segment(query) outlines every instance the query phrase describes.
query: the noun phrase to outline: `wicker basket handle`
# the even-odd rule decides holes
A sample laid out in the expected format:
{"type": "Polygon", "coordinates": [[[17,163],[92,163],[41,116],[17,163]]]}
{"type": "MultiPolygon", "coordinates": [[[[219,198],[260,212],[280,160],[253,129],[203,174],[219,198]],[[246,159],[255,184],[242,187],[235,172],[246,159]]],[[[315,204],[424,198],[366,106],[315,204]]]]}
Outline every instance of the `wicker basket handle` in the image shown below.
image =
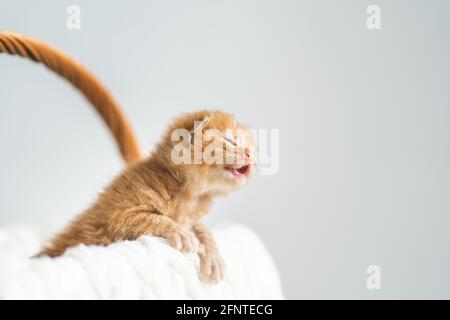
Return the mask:
{"type": "Polygon", "coordinates": [[[106,124],[113,135],[123,157],[125,161],[129,164],[141,158],[141,152],[136,138],[125,116],[119,106],[105,87],[96,79],[92,73],[73,59],[61,51],[43,42],[31,37],[16,33],[0,30],[0,52],[21,56],[43,64],[48,68],[67,80],[80,91],[87,98],[106,124]]]}

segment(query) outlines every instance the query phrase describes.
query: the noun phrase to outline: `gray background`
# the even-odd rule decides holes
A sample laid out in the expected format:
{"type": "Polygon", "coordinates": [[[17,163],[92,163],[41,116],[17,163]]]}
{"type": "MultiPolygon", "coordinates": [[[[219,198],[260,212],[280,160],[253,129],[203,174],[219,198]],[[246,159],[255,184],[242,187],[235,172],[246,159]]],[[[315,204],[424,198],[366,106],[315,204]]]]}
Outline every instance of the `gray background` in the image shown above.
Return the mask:
{"type": "MultiPolygon", "coordinates": [[[[246,224],[258,233],[271,252],[281,273],[284,290],[288,298],[450,298],[450,196],[449,60],[450,54],[450,3],[446,1],[209,1],[49,1],[0,1],[0,28],[30,34],[49,42],[69,53],[93,71],[110,89],[123,107],[146,150],[151,150],[168,121],[181,112],[210,107],[234,112],[238,118],[256,128],[280,128],[280,171],[274,176],[257,176],[245,189],[217,202],[208,220],[211,224],[230,220],[246,224]],[[372,32],[366,28],[366,7],[371,4],[380,5],[382,12],[382,30],[372,32]],[[382,271],[382,290],[375,291],[366,289],[366,266],[378,264],[382,271]],[[82,30],[66,29],[66,9],[69,4],[79,4],[82,14],[82,30]]],[[[0,223],[66,221],[88,206],[102,186],[120,171],[122,163],[109,134],[84,99],[68,85],[41,67],[20,59],[1,55],[0,60],[0,223]]]]}

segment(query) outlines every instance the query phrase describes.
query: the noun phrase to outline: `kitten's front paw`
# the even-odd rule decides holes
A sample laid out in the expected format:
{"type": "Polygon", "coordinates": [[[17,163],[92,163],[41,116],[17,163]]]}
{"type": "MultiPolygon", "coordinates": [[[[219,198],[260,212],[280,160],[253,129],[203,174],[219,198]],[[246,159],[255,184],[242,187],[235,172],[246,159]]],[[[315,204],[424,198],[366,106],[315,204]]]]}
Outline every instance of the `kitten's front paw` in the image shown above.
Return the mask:
{"type": "Polygon", "coordinates": [[[177,228],[171,233],[167,239],[170,245],[177,250],[187,253],[197,253],[199,246],[199,242],[197,238],[194,233],[187,229],[181,226],[177,226],[177,228]]]}
{"type": "Polygon", "coordinates": [[[199,250],[200,264],[200,275],[201,279],[207,282],[214,283],[220,282],[223,278],[223,274],[224,264],[222,259],[219,253],[209,252],[205,251],[203,248],[199,250]]]}

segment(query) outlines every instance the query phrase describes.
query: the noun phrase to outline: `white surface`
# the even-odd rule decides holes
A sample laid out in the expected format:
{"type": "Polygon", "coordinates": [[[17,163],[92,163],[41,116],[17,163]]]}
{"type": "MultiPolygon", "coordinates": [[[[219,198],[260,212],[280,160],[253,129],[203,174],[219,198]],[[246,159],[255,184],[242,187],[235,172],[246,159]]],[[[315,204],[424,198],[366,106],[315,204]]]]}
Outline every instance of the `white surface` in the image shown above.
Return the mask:
{"type": "Polygon", "coordinates": [[[278,274],[270,256],[257,236],[247,228],[235,225],[215,229],[214,234],[226,266],[223,281],[215,285],[203,284],[198,277],[198,258],[195,254],[185,255],[171,248],[164,239],[148,236],[141,236],[138,240],[119,242],[106,247],[86,246],[82,245],[68,250],[63,256],[55,259],[47,258],[28,258],[36,253],[44,240],[54,232],[53,228],[36,228],[21,226],[12,226],[0,228],[0,299],[202,299],[278,299],[283,298],[278,274]]]}

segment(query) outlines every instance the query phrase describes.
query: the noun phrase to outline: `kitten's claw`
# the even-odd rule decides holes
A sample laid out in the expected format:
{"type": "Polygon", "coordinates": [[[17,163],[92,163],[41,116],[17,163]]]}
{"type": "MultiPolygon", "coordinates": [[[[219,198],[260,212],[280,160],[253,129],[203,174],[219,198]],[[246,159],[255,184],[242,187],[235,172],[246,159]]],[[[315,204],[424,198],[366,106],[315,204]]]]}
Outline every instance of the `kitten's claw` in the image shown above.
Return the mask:
{"type": "Polygon", "coordinates": [[[196,236],[190,231],[184,228],[185,227],[178,226],[170,235],[167,240],[168,240],[170,245],[175,249],[185,253],[194,253],[198,252],[199,242],[196,236]]]}
{"type": "Polygon", "coordinates": [[[199,250],[200,264],[200,275],[201,279],[207,282],[214,283],[220,282],[223,278],[223,274],[224,264],[222,259],[218,253],[208,253],[204,250],[199,250]]]}

